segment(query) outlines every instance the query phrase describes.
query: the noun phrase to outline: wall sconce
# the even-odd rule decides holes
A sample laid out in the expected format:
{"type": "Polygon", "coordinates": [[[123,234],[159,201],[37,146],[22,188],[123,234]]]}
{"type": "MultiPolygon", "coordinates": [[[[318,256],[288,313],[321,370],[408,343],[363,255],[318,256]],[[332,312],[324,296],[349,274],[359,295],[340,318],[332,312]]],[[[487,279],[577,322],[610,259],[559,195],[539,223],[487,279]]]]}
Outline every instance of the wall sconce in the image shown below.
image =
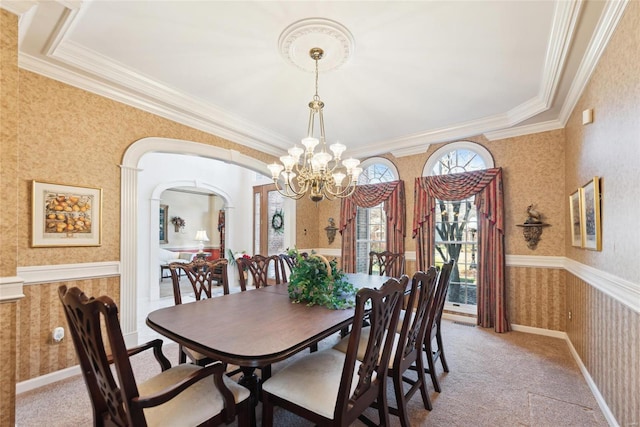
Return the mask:
{"type": "Polygon", "coordinates": [[[334,240],[336,235],[337,227],[335,226],[335,222],[333,218],[328,218],[329,226],[325,227],[326,235],[327,233],[328,243],[332,244],[334,240]]]}
{"type": "Polygon", "coordinates": [[[542,219],[542,214],[535,210],[533,204],[527,207],[527,218],[523,224],[518,224],[516,225],[523,228],[523,236],[529,249],[534,250],[537,246],[542,234],[543,228],[550,225],[543,222],[542,219]]]}

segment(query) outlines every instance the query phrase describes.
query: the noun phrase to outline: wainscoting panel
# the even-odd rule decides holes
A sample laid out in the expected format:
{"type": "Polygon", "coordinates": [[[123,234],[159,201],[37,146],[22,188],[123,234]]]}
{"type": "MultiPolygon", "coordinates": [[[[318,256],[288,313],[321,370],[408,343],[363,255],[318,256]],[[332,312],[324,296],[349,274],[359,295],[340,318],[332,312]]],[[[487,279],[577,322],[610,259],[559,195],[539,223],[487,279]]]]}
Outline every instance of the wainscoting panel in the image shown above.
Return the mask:
{"type": "Polygon", "coordinates": [[[17,303],[17,340],[16,381],[20,382],[72,366],[77,364],[73,343],[57,292],[60,285],[64,284],[68,287],[76,286],[83,290],[89,297],[93,296],[108,295],[119,304],[120,298],[120,277],[104,277],[103,278],[85,279],[65,282],[47,283],[23,286],[25,297],[17,303]],[[59,326],[65,327],[65,336],[62,342],[54,343],[51,336],[53,329],[59,326]]]}
{"type": "Polygon", "coordinates": [[[576,351],[620,426],[640,426],[640,313],[610,297],[567,271],[566,285],[567,289],[566,306],[571,313],[571,320],[567,321],[567,333],[576,351]]]}
{"type": "Polygon", "coordinates": [[[508,266],[505,273],[506,279],[508,320],[512,324],[559,331],[565,331],[566,319],[564,277],[566,273],[563,269],[530,267],[512,267],[508,266]]]}

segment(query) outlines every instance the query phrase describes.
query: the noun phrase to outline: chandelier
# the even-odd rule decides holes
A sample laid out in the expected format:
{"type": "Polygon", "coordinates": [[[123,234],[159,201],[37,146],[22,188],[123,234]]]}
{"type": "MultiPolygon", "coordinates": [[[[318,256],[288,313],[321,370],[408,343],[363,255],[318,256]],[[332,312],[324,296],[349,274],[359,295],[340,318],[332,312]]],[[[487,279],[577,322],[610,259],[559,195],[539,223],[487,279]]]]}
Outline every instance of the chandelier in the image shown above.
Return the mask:
{"type": "Polygon", "coordinates": [[[272,178],[279,193],[288,198],[299,199],[308,193],[310,199],[315,202],[322,201],[325,197],[329,200],[347,197],[353,193],[362,170],[359,166],[360,161],[352,158],[341,160],[342,153],[346,150],[346,146],[338,142],[332,144],[329,148],[333,154],[328,153],[325,135],[323,115],[324,104],[318,94],[318,61],[324,56],[324,51],[320,48],[315,47],[310,50],[309,55],[315,62],[315,94],[309,104],[310,111],[307,136],[301,140],[304,149],[296,145],[288,150],[288,155],[280,157],[281,164],[275,163],[267,166],[272,174],[272,178]],[[317,117],[319,126],[319,139],[314,136],[314,125],[317,117]],[[318,145],[319,151],[314,151],[318,145]]]}

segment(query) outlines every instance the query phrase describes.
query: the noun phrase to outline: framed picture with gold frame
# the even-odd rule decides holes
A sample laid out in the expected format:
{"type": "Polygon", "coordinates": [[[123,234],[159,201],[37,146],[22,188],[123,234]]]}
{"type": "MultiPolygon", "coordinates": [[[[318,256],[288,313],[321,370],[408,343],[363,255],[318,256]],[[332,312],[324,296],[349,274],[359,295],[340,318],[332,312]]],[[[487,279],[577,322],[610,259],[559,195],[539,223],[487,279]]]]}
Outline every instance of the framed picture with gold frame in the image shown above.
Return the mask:
{"type": "Polygon", "coordinates": [[[597,176],[587,183],[580,189],[582,202],[581,213],[581,225],[583,244],[584,249],[600,251],[602,247],[601,216],[601,203],[600,180],[597,176]]]}
{"type": "Polygon", "coordinates": [[[101,246],[102,189],[45,182],[34,181],[32,183],[32,247],[101,246]]]}
{"type": "Polygon", "coordinates": [[[582,212],[581,208],[582,202],[581,197],[581,193],[580,189],[579,189],[569,196],[570,220],[571,222],[570,226],[571,230],[571,240],[572,246],[578,247],[582,247],[583,243],[582,234],[582,223],[581,218],[582,212]]]}

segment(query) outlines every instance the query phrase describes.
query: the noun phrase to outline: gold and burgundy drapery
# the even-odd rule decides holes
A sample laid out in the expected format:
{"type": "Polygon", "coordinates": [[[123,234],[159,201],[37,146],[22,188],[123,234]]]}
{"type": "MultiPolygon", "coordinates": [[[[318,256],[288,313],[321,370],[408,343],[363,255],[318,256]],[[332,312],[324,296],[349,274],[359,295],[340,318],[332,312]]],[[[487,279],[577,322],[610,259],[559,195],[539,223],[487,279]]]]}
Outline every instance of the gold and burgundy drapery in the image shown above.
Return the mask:
{"type": "Polygon", "coordinates": [[[404,253],[404,238],[406,234],[406,222],[404,182],[402,180],[376,184],[358,185],[352,195],[341,200],[341,208],[339,230],[342,236],[342,269],[346,272],[355,272],[356,266],[356,223],[357,207],[369,208],[384,203],[383,207],[387,220],[386,249],[395,253],[404,253]]]}
{"type": "Polygon", "coordinates": [[[422,271],[433,263],[435,239],[434,232],[436,199],[449,201],[462,200],[474,195],[478,216],[478,255],[479,259],[477,288],[478,292],[478,324],[483,327],[494,327],[496,332],[507,332],[510,328],[507,320],[505,282],[504,223],[504,214],[502,172],[501,167],[478,171],[416,178],[414,191],[415,197],[413,227],[413,237],[416,241],[417,268],[422,271]]]}

